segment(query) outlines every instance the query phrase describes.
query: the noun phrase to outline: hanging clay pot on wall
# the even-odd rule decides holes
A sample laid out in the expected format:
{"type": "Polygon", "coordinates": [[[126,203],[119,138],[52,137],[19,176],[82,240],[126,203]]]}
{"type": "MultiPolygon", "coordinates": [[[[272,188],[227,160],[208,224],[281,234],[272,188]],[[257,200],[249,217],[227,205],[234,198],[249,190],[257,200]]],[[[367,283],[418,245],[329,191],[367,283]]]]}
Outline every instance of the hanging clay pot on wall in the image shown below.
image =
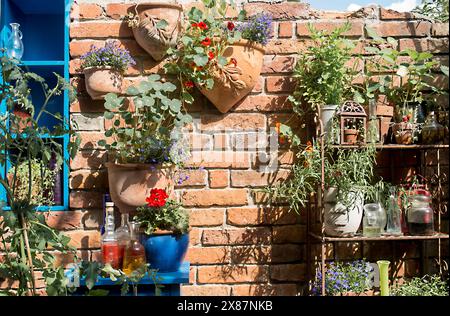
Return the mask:
{"type": "Polygon", "coordinates": [[[109,185],[109,189],[112,201],[117,205],[121,213],[127,213],[134,212],[138,206],[142,206],[146,204],[146,198],[149,196],[152,189],[165,189],[169,196],[173,197],[174,188],[173,179],[174,167],[162,167],[161,165],[141,164],[125,164],[107,163],[109,185]]]}
{"type": "Polygon", "coordinates": [[[136,41],[145,51],[151,55],[154,60],[159,61],[163,59],[168,48],[176,46],[178,35],[181,30],[181,24],[183,13],[182,6],[178,4],[146,2],[135,6],[134,10],[137,17],[136,25],[133,25],[132,29],[136,41]],[[163,28],[158,28],[157,23],[163,20],[168,24],[163,28]]]}
{"type": "Polygon", "coordinates": [[[263,62],[263,57],[265,52],[262,45],[246,40],[241,40],[230,45],[224,50],[223,57],[230,59],[234,58],[236,64],[231,63],[216,71],[213,77],[214,81],[214,85],[212,89],[200,88],[201,93],[207,97],[216,107],[222,114],[228,111],[243,98],[252,91],[256,83],[259,78],[263,62]]]}
{"type": "Polygon", "coordinates": [[[111,67],[88,67],[83,70],[85,77],[86,90],[93,100],[102,100],[107,93],[122,93],[123,76],[121,72],[115,70],[111,67]]]}

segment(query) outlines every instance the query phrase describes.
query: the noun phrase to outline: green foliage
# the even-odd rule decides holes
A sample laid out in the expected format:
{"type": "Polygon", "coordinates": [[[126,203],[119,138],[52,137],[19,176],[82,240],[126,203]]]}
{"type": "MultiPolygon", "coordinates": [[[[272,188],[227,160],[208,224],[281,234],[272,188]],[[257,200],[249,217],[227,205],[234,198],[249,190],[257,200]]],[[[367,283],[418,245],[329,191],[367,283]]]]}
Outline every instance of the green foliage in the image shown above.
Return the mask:
{"type": "Polygon", "coordinates": [[[444,281],[439,275],[425,275],[423,278],[415,277],[401,285],[397,285],[391,289],[392,295],[395,296],[449,296],[449,287],[448,280],[444,281]]]}
{"type": "Polygon", "coordinates": [[[427,16],[436,21],[443,22],[449,22],[449,0],[422,0],[422,3],[416,7],[412,12],[417,13],[427,16]]]}
{"type": "MultiPolygon", "coordinates": [[[[26,72],[10,60],[7,56],[2,56],[1,61],[0,101],[6,104],[7,112],[0,115],[0,166],[4,167],[8,160],[10,164],[12,176],[4,178],[0,175],[0,184],[6,192],[8,201],[0,201],[0,247],[3,257],[0,263],[0,277],[18,282],[18,287],[14,289],[8,287],[0,291],[4,295],[36,295],[35,288],[35,271],[41,269],[48,295],[60,295],[66,293],[66,281],[63,267],[54,267],[55,259],[55,251],[64,254],[76,254],[75,249],[69,245],[70,238],[48,226],[43,213],[34,211],[38,201],[32,198],[33,189],[38,185],[34,182],[40,177],[32,173],[36,168],[37,163],[43,166],[49,166],[51,160],[56,159],[56,168],[60,168],[64,162],[63,155],[63,147],[56,139],[66,135],[74,136],[74,142],[70,143],[68,150],[74,156],[80,142],[77,136],[71,128],[70,123],[64,120],[60,114],[51,112],[46,107],[52,99],[70,88],[69,84],[61,77],[56,74],[56,84],[51,88],[42,77],[30,72],[26,72]],[[20,119],[14,115],[13,110],[16,106],[27,110],[31,115],[22,131],[13,127],[19,126],[20,119]],[[37,105],[32,103],[30,83],[37,82],[41,87],[44,100],[42,104],[37,105]],[[40,125],[41,119],[46,115],[56,118],[58,122],[54,125],[52,130],[40,125]],[[27,179],[28,191],[17,182],[18,178],[24,184],[24,179],[19,177],[26,177],[26,169],[30,173],[27,179]],[[11,207],[11,211],[4,211],[1,207],[7,204],[11,207]],[[21,192],[19,196],[15,194],[17,188],[21,192]],[[41,138],[44,134],[50,137],[41,138]]],[[[49,182],[41,175],[45,185],[51,186],[49,182]]]]}
{"type": "Polygon", "coordinates": [[[181,204],[174,200],[169,199],[163,207],[156,207],[144,206],[137,208],[137,213],[134,219],[140,222],[145,229],[145,233],[149,235],[153,233],[156,229],[163,230],[168,230],[172,231],[176,234],[186,234],[189,230],[189,213],[183,208],[181,204]]]}
{"type": "Polygon", "coordinates": [[[351,28],[351,23],[346,23],[341,27],[337,28],[328,34],[324,31],[317,30],[310,24],[308,25],[314,45],[310,46],[303,52],[299,53],[299,58],[294,70],[294,75],[297,84],[294,93],[289,99],[293,103],[295,112],[300,116],[310,112],[315,112],[318,106],[323,105],[327,105],[342,104],[345,99],[350,97],[351,93],[351,82],[356,73],[352,68],[347,66],[351,56],[351,52],[354,46],[351,42],[343,37],[343,34],[351,28]]]}
{"type": "Polygon", "coordinates": [[[105,119],[112,122],[111,128],[105,131],[105,137],[112,137],[112,142],[108,143],[104,140],[100,140],[99,144],[115,155],[117,161],[121,163],[173,163],[178,164],[183,163],[169,153],[172,147],[180,145],[181,138],[181,130],[184,126],[192,121],[192,117],[186,113],[180,100],[169,96],[177,89],[175,85],[169,82],[163,82],[158,74],[153,74],[136,86],[131,86],[126,93],[131,96],[135,107],[135,112],[129,111],[127,98],[113,93],[106,94],[105,105],[106,110],[104,114],[105,119]]]}
{"type": "Polygon", "coordinates": [[[54,203],[53,198],[54,194],[53,190],[55,182],[55,178],[59,171],[56,169],[51,170],[50,168],[42,164],[40,160],[36,159],[32,159],[29,161],[24,161],[17,166],[17,168],[10,169],[7,176],[11,179],[11,183],[15,183],[15,187],[13,187],[13,193],[17,200],[25,200],[30,199],[30,203],[37,206],[44,205],[53,205],[54,203]],[[31,191],[31,197],[28,196],[30,181],[32,186],[31,191]],[[13,180],[14,176],[16,177],[16,181],[13,180]]]}

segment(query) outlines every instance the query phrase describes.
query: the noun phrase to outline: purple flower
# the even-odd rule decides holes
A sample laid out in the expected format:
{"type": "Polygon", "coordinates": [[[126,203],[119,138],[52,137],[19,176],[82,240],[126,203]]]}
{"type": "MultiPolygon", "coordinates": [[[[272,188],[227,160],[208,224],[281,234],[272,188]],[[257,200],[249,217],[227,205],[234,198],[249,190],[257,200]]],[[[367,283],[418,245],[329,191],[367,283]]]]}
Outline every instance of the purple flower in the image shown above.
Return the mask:
{"type": "Polygon", "coordinates": [[[128,67],[136,64],[135,60],[129,54],[128,50],[120,48],[118,45],[112,42],[107,42],[105,47],[99,48],[91,45],[91,50],[87,53],[81,56],[83,63],[82,68],[93,67],[103,67],[108,66],[120,71],[124,72],[128,67]]]}
{"type": "Polygon", "coordinates": [[[268,41],[270,37],[272,22],[272,16],[269,14],[263,13],[259,13],[254,16],[247,22],[238,24],[236,29],[242,33],[242,38],[252,41],[257,42],[263,45],[267,45],[268,41]]]}

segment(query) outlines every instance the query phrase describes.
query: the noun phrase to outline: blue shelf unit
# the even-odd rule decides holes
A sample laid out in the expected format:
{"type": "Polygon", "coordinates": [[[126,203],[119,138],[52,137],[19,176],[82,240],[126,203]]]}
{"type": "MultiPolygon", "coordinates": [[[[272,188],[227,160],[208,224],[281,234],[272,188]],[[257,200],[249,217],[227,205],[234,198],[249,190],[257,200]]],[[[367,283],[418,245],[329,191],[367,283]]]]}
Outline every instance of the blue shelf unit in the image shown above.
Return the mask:
{"type": "MultiPolygon", "coordinates": [[[[27,71],[33,72],[46,79],[50,87],[54,85],[56,81],[55,73],[69,81],[69,38],[70,8],[73,0],[0,0],[1,21],[0,26],[0,47],[4,47],[10,34],[10,23],[19,23],[23,34],[24,52],[20,65],[27,71]]],[[[39,211],[63,211],[69,209],[69,166],[64,164],[61,171],[61,203],[58,205],[38,207],[39,211]]],[[[48,110],[52,113],[58,113],[66,119],[69,119],[69,94],[66,90],[62,95],[52,99],[48,106],[48,110]]],[[[41,87],[37,85],[31,85],[33,103],[37,112],[44,99],[41,87]]],[[[57,120],[49,115],[43,115],[38,123],[52,130],[57,120]]],[[[67,135],[59,139],[59,143],[66,149],[70,139],[67,135]]],[[[5,166],[0,166],[0,172],[4,177],[10,167],[9,163],[5,166]]],[[[6,201],[6,193],[0,186],[0,200],[6,201]]],[[[6,112],[6,106],[1,103],[0,108],[1,113],[6,112]]],[[[64,160],[69,160],[69,153],[65,149],[64,154],[64,160]]],[[[42,135],[44,139],[48,135],[42,135]]]]}
{"type": "MultiPolygon", "coordinates": [[[[161,273],[157,273],[157,277],[160,279],[159,284],[163,286],[161,289],[161,296],[180,296],[180,288],[181,284],[189,283],[189,276],[190,262],[183,262],[179,270],[175,272],[161,273]]],[[[109,291],[108,295],[113,296],[120,296],[120,286],[115,284],[117,283],[108,278],[98,278],[98,279],[93,289],[104,289],[109,291]]],[[[138,289],[138,296],[155,296],[155,287],[152,279],[146,276],[139,282],[138,289]]],[[[73,295],[76,296],[84,295],[87,291],[84,277],[80,281],[80,286],[73,295]]],[[[69,272],[65,274],[73,283],[73,272],[69,272]]],[[[132,287],[130,285],[130,293],[127,295],[131,296],[132,287]]]]}

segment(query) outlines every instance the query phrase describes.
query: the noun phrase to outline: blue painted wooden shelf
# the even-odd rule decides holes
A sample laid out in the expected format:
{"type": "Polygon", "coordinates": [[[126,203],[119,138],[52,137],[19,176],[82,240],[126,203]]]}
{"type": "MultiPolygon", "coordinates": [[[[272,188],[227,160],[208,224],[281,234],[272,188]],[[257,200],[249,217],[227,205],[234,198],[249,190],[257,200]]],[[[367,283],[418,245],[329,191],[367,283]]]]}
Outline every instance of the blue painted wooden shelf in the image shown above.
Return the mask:
{"type": "MultiPolygon", "coordinates": [[[[159,278],[159,284],[163,286],[161,290],[161,296],[180,296],[180,285],[189,282],[189,278],[190,262],[183,262],[179,270],[175,272],[163,273],[157,273],[157,278],[159,278]]],[[[120,285],[116,285],[116,281],[113,281],[109,278],[105,278],[99,277],[93,289],[105,289],[110,291],[109,295],[113,296],[120,295],[120,285]]],[[[139,283],[138,288],[138,296],[154,296],[154,282],[149,276],[145,276],[139,283]]],[[[76,296],[85,294],[86,289],[85,277],[80,280],[80,286],[74,294],[76,296]]],[[[73,279],[72,272],[66,274],[69,279],[73,279]]],[[[133,295],[130,292],[129,295],[133,295]]]]}

